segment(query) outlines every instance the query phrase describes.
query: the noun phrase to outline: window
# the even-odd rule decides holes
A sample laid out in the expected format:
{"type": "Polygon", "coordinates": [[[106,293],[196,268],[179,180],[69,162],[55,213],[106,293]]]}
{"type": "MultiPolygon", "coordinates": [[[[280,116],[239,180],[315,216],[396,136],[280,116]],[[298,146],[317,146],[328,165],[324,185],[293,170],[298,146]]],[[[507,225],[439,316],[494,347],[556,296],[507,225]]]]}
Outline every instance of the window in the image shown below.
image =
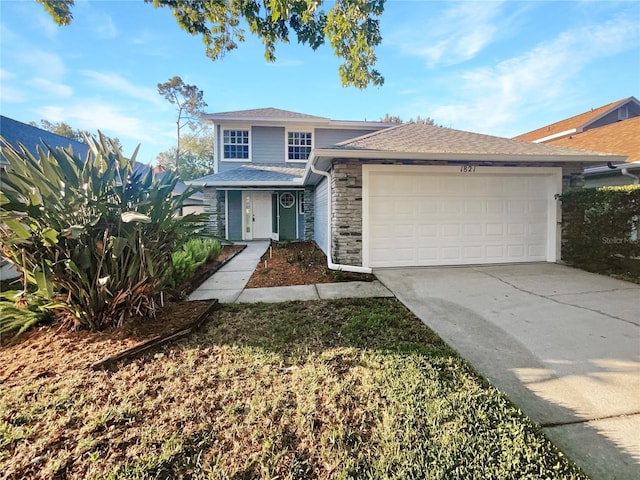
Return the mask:
{"type": "Polygon", "coordinates": [[[285,208],[291,208],[295,203],[295,198],[293,194],[289,192],[286,192],[280,195],[280,205],[285,208]]]}
{"type": "Polygon", "coordinates": [[[295,132],[291,131],[287,133],[287,145],[288,149],[287,158],[288,161],[306,161],[308,158],[312,148],[312,132],[295,132]]]}
{"type": "Polygon", "coordinates": [[[298,194],[298,213],[302,215],[303,213],[304,215],[304,191],[299,191],[298,194]]]}
{"type": "Polygon", "coordinates": [[[242,160],[249,160],[249,130],[223,130],[223,159],[242,160]]]}

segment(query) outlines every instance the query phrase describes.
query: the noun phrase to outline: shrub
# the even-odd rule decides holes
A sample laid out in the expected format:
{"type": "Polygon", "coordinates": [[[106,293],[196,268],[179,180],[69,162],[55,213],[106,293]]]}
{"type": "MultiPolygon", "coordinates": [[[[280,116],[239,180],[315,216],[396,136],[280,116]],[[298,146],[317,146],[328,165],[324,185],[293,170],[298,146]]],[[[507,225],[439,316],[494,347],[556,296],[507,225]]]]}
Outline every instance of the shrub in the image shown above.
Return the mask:
{"type": "Polygon", "coordinates": [[[2,239],[4,254],[16,264],[28,281],[37,284],[39,296],[54,300],[53,310],[56,317],[70,322],[72,326],[99,329],[113,325],[119,326],[130,316],[154,316],[160,291],[171,268],[171,255],[175,248],[203,226],[204,215],[173,216],[196,190],[189,188],[180,196],[172,196],[178,178],[170,172],[158,179],[149,168],[145,173],[135,173],[134,168],[137,149],[130,160],[125,157],[114,143],[100,135],[99,139],[87,138],[90,148],[87,158],[83,160],[69,149],[44,150],[38,147],[37,158],[22,146],[17,150],[4,142],[3,154],[10,165],[0,195],[0,220],[4,223],[2,239]]]}
{"type": "Polygon", "coordinates": [[[181,249],[175,252],[172,256],[172,264],[173,268],[171,277],[168,283],[173,286],[183,283],[193,276],[197,269],[206,262],[215,259],[220,253],[222,249],[220,242],[214,239],[193,238],[186,242],[181,249]]]}
{"type": "Polygon", "coordinates": [[[570,192],[561,196],[563,212],[563,260],[597,271],[609,271],[640,276],[640,241],[638,236],[640,209],[640,186],[636,185],[618,187],[603,187],[595,189],[587,189],[570,192]]]}

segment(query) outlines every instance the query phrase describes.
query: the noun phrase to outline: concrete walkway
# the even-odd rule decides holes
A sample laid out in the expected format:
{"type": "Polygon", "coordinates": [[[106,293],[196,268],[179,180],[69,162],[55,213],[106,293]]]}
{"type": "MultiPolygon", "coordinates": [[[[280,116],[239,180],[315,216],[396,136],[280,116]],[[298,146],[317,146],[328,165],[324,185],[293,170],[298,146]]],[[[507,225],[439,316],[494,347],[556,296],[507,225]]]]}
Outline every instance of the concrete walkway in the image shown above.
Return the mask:
{"type": "Polygon", "coordinates": [[[475,369],[501,390],[532,419],[543,427],[545,434],[594,479],[640,479],[640,285],[621,281],[555,264],[528,264],[453,268],[380,269],[375,271],[377,278],[426,324],[473,365],[475,369]]]}
{"type": "Polygon", "coordinates": [[[221,303],[232,303],[236,301],[245,287],[261,258],[269,246],[270,242],[266,240],[264,241],[254,241],[246,243],[247,247],[238,254],[207,280],[189,296],[188,300],[207,300],[216,298],[221,303]]]}
{"type": "Polygon", "coordinates": [[[221,303],[254,303],[258,302],[273,303],[298,300],[310,300],[348,298],[388,297],[395,296],[378,281],[370,282],[348,282],[294,286],[246,289],[246,284],[269,245],[269,241],[247,242],[247,247],[208,279],[189,296],[188,300],[208,300],[216,298],[221,303]]]}

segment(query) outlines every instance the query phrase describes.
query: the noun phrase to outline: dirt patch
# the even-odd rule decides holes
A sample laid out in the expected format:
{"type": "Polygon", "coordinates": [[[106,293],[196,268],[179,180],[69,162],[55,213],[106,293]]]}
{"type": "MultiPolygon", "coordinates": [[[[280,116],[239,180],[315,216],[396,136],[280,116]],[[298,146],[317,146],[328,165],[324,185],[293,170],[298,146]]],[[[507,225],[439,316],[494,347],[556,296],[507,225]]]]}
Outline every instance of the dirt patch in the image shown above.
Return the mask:
{"type": "Polygon", "coordinates": [[[353,281],[372,281],[376,278],[372,275],[329,270],[326,265],[327,261],[325,255],[314,242],[306,241],[272,246],[263,256],[255,271],[248,281],[247,288],[256,288],[280,286],[307,285],[311,284],[353,281]]]}

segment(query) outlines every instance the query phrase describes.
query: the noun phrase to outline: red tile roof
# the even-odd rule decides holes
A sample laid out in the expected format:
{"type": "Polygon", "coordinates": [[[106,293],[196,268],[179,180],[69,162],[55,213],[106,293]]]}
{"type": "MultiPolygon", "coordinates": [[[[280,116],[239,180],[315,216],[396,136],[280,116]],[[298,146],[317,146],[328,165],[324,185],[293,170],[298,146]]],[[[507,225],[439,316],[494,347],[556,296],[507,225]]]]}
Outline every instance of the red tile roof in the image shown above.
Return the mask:
{"type": "Polygon", "coordinates": [[[601,127],[574,134],[568,137],[560,138],[548,141],[547,144],[578,149],[610,153],[621,155],[628,155],[627,162],[640,161],[640,117],[635,117],[627,120],[617,122],[601,127]]]}
{"type": "Polygon", "coordinates": [[[584,125],[633,98],[629,97],[580,114],[554,123],[514,137],[515,139],[525,141],[533,141],[556,134],[581,127],[584,125]]]}

